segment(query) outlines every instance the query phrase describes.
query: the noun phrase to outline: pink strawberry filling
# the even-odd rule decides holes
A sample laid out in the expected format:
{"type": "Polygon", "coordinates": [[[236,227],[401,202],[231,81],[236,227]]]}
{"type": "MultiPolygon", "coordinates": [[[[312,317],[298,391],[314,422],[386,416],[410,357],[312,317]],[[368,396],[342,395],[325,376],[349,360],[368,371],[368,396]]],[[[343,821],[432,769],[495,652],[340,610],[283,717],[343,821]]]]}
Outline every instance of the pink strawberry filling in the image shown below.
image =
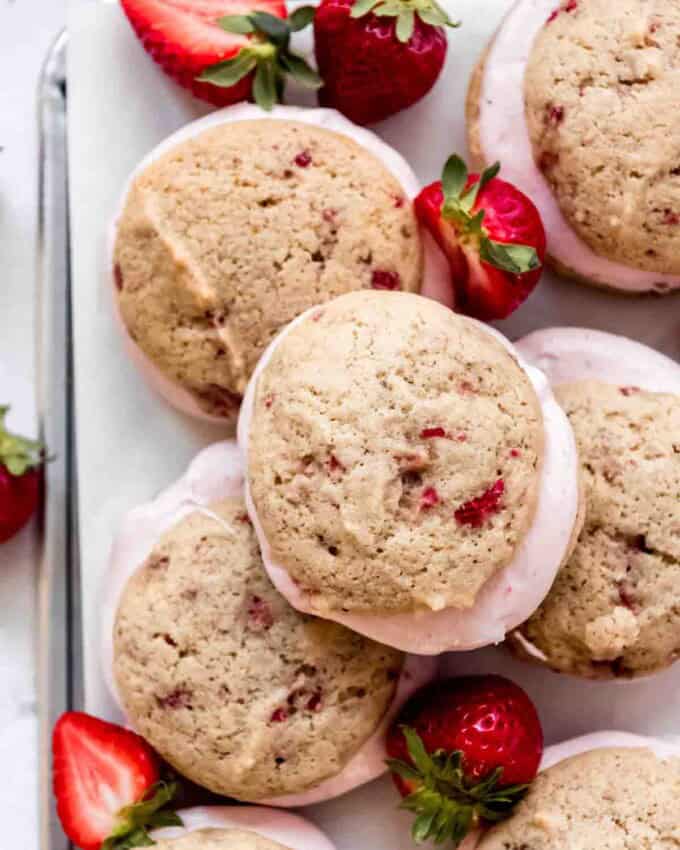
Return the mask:
{"type": "Polygon", "coordinates": [[[464,504],[456,510],[454,515],[457,522],[462,525],[469,525],[474,528],[478,528],[482,526],[488,517],[497,512],[501,506],[501,499],[505,489],[504,479],[499,479],[479,497],[475,498],[464,504]]]}

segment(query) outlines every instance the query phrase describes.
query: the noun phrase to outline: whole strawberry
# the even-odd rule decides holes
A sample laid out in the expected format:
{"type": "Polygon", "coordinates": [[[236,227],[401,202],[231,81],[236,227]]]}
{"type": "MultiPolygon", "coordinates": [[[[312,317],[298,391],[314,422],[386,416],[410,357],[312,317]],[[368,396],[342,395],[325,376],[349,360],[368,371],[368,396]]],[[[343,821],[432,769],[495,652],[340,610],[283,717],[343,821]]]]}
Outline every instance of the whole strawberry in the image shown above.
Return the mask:
{"type": "Polygon", "coordinates": [[[324,84],[319,93],[320,103],[340,111],[357,124],[371,124],[382,120],[414,104],[427,94],[439,77],[446,57],[447,45],[445,26],[458,26],[434,0],[321,0],[314,21],[315,48],[317,63],[324,84]]]}
{"type": "Polygon", "coordinates": [[[40,443],[9,433],[5,426],[5,419],[9,411],[9,407],[0,405],[0,543],[4,543],[14,536],[28,521],[34,513],[40,501],[42,486],[42,469],[44,454],[40,443]]]}
{"type": "Polygon", "coordinates": [[[164,71],[196,96],[217,106],[226,106],[252,98],[267,111],[282,98],[286,77],[290,76],[306,87],[318,88],[321,83],[319,76],[304,60],[289,50],[291,34],[310,25],[314,12],[311,7],[300,7],[288,19],[284,0],[205,0],[199,3],[192,0],[121,0],[122,7],[143,46],[164,71]]]}
{"type": "Polygon", "coordinates": [[[167,807],[176,794],[177,786],[159,781],[159,764],[155,754],[143,739],[131,731],[83,713],[69,712],[59,718],[53,732],[53,788],[59,817],[65,834],[80,850],[127,850],[154,844],[147,830],[168,826],[181,826],[182,822],[178,815],[167,807]]]}
{"type": "Polygon", "coordinates": [[[415,200],[415,209],[420,221],[431,233],[449,261],[457,310],[485,321],[506,318],[523,303],[539,282],[546,250],[546,236],[540,215],[532,201],[514,186],[498,178],[500,164],[495,164],[482,173],[469,175],[465,163],[454,154],[447,162],[441,180],[426,187],[415,200]]]}
{"type": "Polygon", "coordinates": [[[542,728],[534,706],[523,690],[502,676],[465,677],[437,682],[420,691],[405,707],[389,731],[387,740],[388,761],[396,786],[404,798],[401,806],[417,814],[411,834],[417,843],[430,839],[438,843],[451,839],[456,847],[470,831],[483,824],[496,822],[508,817],[537,773],[543,750],[542,728]]]}

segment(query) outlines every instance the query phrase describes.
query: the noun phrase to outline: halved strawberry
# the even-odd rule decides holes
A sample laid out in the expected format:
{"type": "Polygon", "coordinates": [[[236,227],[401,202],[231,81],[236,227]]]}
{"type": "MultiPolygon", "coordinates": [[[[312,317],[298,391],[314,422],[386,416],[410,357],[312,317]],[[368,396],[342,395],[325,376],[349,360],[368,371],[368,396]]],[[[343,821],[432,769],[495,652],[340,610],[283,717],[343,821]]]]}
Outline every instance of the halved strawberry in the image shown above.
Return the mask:
{"type": "Polygon", "coordinates": [[[455,293],[456,307],[459,311],[483,320],[503,319],[510,315],[531,293],[540,279],[546,250],[546,236],[540,215],[532,201],[513,185],[497,178],[500,168],[498,163],[485,170],[482,175],[468,175],[467,167],[460,157],[454,155],[447,161],[441,180],[427,186],[415,200],[415,210],[421,222],[431,233],[448,259],[455,293]]]}
{"type": "Polygon", "coordinates": [[[83,713],[69,712],[60,717],[53,731],[53,787],[57,805],[57,811],[65,833],[71,841],[83,850],[112,850],[150,845],[151,841],[147,829],[181,825],[181,819],[173,812],[165,808],[175,795],[176,787],[159,781],[159,764],[154,752],[144,740],[133,732],[83,713]]]}
{"type": "Polygon", "coordinates": [[[306,7],[297,10],[286,25],[287,12],[284,0],[121,0],[122,6],[133,28],[147,51],[167,73],[196,96],[217,106],[228,106],[252,97],[265,108],[270,108],[282,95],[284,76],[291,75],[304,85],[316,88],[322,81],[301,57],[289,52],[290,34],[310,24],[314,13],[306,7]]]}

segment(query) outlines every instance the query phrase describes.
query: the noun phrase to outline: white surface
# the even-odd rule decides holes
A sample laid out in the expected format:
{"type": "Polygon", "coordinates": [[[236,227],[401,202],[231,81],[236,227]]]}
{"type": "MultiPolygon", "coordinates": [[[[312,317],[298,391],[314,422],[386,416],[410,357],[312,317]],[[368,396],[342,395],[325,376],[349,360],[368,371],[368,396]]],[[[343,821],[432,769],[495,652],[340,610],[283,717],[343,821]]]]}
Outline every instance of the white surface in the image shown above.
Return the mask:
{"type": "MultiPolygon", "coordinates": [[[[144,562],[163,533],[194,512],[204,513],[216,520],[228,531],[228,527],[210,510],[210,506],[224,499],[237,498],[243,494],[243,463],[235,441],[225,441],[206,448],[193,460],[185,474],[151,503],[138,507],[127,515],[115,540],[105,578],[101,603],[101,669],[110,691],[119,708],[123,710],[113,676],[113,630],[120,597],[129,579],[144,562]]],[[[378,728],[346,765],[340,773],[322,782],[310,791],[261,801],[266,805],[291,807],[304,806],[335,797],[374,779],[384,773],[386,755],[384,736],[393,718],[407,700],[436,675],[437,660],[411,656],[406,659],[393,702],[378,728]]]]}
{"type": "MultiPolygon", "coordinates": [[[[106,232],[125,180],[137,162],[169,133],[208,110],[177,89],[146,57],[114,4],[84,9],[72,18],[69,80],[77,375],[83,565],[88,709],[105,715],[113,709],[98,667],[96,593],[114,531],[126,510],[149,500],[179,475],[199,448],[220,438],[220,429],[199,426],[162,404],[147,388],[125,354],[111,314],[106,265],[106,232]]],[[[549,742],[598,729],[619,728],[655,735],[679,731],[680,689],[668,674],[621,688],[601,683],[579,683],[513,660],[499,649],[446,657],[445,666],[451,671],[501,672],[521,682],[538,703],[549,742]]],[[[469,70],[509,4],[508,0],[485,0],[482,14],[480,0],[456,0],[449,5],[453,14],[464,19],[464,28],[450,33],[451,48],[444,77],[425,101],[377,128],[381,136],[405,155],[422,181],[436,178],[448,153],[464,149],[463,104],[469,70]]],[[[500,327],[511,339],[552,324],[590,325],[643,340],[677,357],[680,352],[680,301],[677,296],[628,300],[547,277],[524,306],[500,327]]],[[[310,811],[341,850],[356,850],[357,840],[374,850],[414,850],[408,834],[409,815],[395,810],[396,797],[388,779],[384,779],[310,811]]],[[[17,30],[14,43],[21,43],[22,34],[17,30]]]]}
{"type": "MultiPolygon", "coordinates": [[[[524,362],[510,343],[496,330],[480,322],[475,322],[480,329],[492,335],[514,355],[535,389],[543,414],[545,447],[537,505],[532,525],[510,563],[484,585],[473,607],[466,610],[446,609],[428,612],[383,614],[332,612],[325,615],[375,640],[408,652],[433,655],[450,650],[468,650],[502,642],[507,633],[526,620],[544,599],[566,554],[573,535],[579,506],[579,478],[575,440],[566,416],[555,400],[546,378],[539,370],[524,362]]],[[[315,614],[314,599],[299,588],[283,566],[273,560],[270,546],[254,506],[246,476],[246,504],[258,538],[265,566],[272,581],[283,595],[299,610],[315,614]]],[[[290,331],[319,308],[312,308],[289,324],[270,344],[259,361],[245,395],[238,424],[238,441],[244,456],[248,456],[249,433],[258,381],[281,341],[290,331]]]]}
{"type": "Polygon", "coordinates": [[[525,70],[534,40],[557,5],[555,0],[521,0],[508,16],[489,53],[483,77],[480,104],[480,139],[486,162],[500,161],[508,164],[504,173],[505,178],[515,183],[531,197],[541,213],[548,235],[548,249],[550,254],[570,269],[587,278],[631,292],[672,291],[680,287],[680,276],[638,270],[596,255],[571,226],[563,214],[549,184],[535,163],[525,115],[525,102],[523,84],[525,70]]]}
{"type": "MultiPolygon", "coordinates": [[[[0,0],[0,183],[0,257],[2,261],[2,283],[0,287],[0,403],[12,403],[11,427],[31,435],[36,433],[34,393],[34,302],[37,165],[37,138],[35,96],[40,67],[49,45],[66,18],[62,2],[55,0],[0,0]]],[[[0,547],[0,680],[4,683],[0,695],[0,763],[11,766],[11,780],[0,783],[0,809],[13,815],[5,818],[2,844],[15,850],[36,850],[38,844],[35,661],[35,592],[37,544],[34,526],[29,526],[18,538],[0,547]]]]}

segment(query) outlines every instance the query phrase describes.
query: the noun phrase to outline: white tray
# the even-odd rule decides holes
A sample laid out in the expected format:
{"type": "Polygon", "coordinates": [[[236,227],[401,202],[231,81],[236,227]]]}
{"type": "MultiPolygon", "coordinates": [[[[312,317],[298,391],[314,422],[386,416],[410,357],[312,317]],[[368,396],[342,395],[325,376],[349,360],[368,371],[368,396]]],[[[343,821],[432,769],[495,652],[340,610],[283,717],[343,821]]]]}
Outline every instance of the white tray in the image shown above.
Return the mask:
{"type": "MultiPolygon", "coordinates": [[[[142,51],[116,3],[74,4],[70,15],[68,60],[69,146],[79,503],[84,644],[85,707],[89,711],[115,720],[118,716],[99,669],[98,592],[112,537],[124,512],[149,499],[179,476],[198,449],[221,437],[221,429],[198,424],[174,411],[149,391],[124,352],[113,318],[105,259],[107,231],[126,177],[143,155],[181,125],[209,111],[168,81],[142,51]]],[[[525,686],[539,707],[548,742],[596,729],[615,728],[658,735],[680,733],[680,667],[650,679],[625,684],[585,683],[513,661],[501,650],[492,649],[447,657],[443,664],[452,672],[501,671],[525,686]]],[[[464,99],[468,76],[474,62],[510,4],[509,0],[450,0],[450,12],[464,21],[463,29],[451,32],[448,65],[434,92],[419,105],[379,126],[379,133],[407,157],[423,181],[435,180],[448,153],[465,148],[464,99]]],[[[624,299],[547,276],[527,305],[500,327],[511,339],[548,324],[577,324],[622,333],[678,357],[678,298],[624,299]]],[[[386,779],[334,801],[305,811],[329,832],[339,849],[404,850],[413,846],[408,836],[408,816],[395,811],[397,799],[386,779]]]]}

